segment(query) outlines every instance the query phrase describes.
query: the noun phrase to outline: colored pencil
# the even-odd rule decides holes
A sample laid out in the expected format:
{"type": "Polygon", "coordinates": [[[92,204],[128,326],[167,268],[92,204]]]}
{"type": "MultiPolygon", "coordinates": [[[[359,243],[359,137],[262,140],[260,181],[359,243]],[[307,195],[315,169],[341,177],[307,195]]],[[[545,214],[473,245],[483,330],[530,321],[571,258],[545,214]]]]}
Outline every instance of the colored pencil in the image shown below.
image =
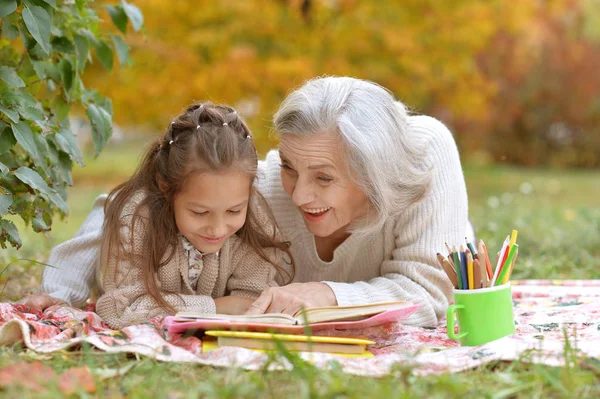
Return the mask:
{"type": "Polygon", "coordinates": [[[475,289],[484,288],[482,276],[485,274],[485,268],[481,267],[482,263],[480,259],[476,259],[473,261],[474,279],[475,289]]]}
{"type": "Polygon", "coordinates": [[[473,259],[478,259],[478,254],[475,250],[472,244],[469,242],[467,237],[465,237],[465,241],[468,248],[471,252],[473,257],[473,259]]]}
{"type": "Polygon", "coordinates": [[[471,290],[475,288],[474,274],[473,261],[473,257],[470,250],[467,248],[465,252],[465,254],[467,262],[468,282],[468,286],[470,290],[471,290]]]}
{"type": "Polygon", "coordinates": [[[461,263],[459,257],[458,251],[457,251],[456,247],[453,247],[452,255],[454,260],[455,269],[457,274],[458,286],[459,289],[463,289],[463,283],[462,274],[461,263]]]}
{"type": "Polygon", "coordinates": [[[515,255],[510,265],[510,268],[504,281],[503,284],[507,283],[510,279],[511,275],[519,253],[518,248],[517,249],[515,255]]]}
{"type": "Polygon", "coordinates": [[[510,240],[509,247],[511,247],[516,243],[518,232],[517,230],[512,230],[510,240]]]}
{"type": "Polygon", "coordinates": [[[501,285],[502,284],[510,269],[510,266],[509,266],[513,259],[518,249],[518,244],[514,244],[512,248],[511,247],[510,252],[507,257],[507,266],[503,267],[494,285],[495,286],[501,285]]]}
{"type": "Polygon", "coordinates": [[[458,288],[458,283],[457,274],[455,270],[450,264],[448,260],[442,255],[438,253],[438,259],[440,262],[446,274],[450,280],[454,288],[458,288]]]}
{"type": "Polygon", "coordinates": [[[464,251],[464,247],[462,244],[460,247],[460,255],[461,273],[463,285],[463,289],[468,289],[469,285],[468,284],[468,280],[467,263],[466,256],[464,251]]]}
{"type": "Polygon", "coordinates": [[[487,280],[489,281],[492,279],[493,275],[493,271],[491,267],[491,264],[488,252],[486,247],[484,241],[480,239],[479,246],[479,252],[484,254],[485,262],[485,266],[487,273],[487,280]]]}
{"type": "Polygon", "coordinates": [[[510,242],[510,237],[508,234],[498,255],[498,256],[496,264],[496,268],[494,271],[494,276],[492,280],[492,286],[495,286],[502,268],[502,265],[508,253],[508,246],[510,242]]]}

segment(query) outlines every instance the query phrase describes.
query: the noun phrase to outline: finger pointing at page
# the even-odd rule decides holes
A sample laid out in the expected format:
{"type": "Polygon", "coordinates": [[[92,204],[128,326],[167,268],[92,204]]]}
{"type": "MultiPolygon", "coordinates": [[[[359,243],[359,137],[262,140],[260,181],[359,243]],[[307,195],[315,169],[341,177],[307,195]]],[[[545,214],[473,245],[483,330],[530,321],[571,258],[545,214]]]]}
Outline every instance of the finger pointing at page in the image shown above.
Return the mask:
{"type": "Polygon", "coordinates": [[[263,291],[261,295],[252,303],[248,309],[245,314],[251,315],[254,314],[263,314],[268,308],[270,306],[273,299],[273,293],[271,289],[266,289],[268,290],[263,291]]]}

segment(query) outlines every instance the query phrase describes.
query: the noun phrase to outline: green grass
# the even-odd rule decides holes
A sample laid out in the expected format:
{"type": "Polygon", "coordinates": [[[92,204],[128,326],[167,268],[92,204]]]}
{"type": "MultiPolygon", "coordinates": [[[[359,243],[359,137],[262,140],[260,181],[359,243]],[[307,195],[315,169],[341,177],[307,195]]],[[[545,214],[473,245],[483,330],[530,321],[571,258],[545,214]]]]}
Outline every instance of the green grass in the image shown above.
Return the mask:
{"type": "MultiPolygon", "coordinates": [[[[383,378],[365,378],[346,375],[336,368],[326,372],[291,357],[296,369],[287,372],[245,371],[193,365],[160,363],[150,359],[135,360],[125,355],[110,355],[85,350],[44,355],[43,361],[59,372],[74,366],[87,365],[91,368],[118,368],[134,362],[136,366],[124,376],[99,382],[98,396],[138,398],[153,397],[185,398],[290,397],[404,397],[408,398],[467,397],[508,398],[564,397],[591,398],[600,396],[600,359],[574,360],[564,367],[549,367],[520,362],[508,364],[495,362],[471,371],[450,375],[418,377],[413,374],[410,365],[399,365],[393,373],[383,378]]],[[[466,166],[465,171],[469,193],[471,217],[477,229],[477,235],[485,240],[489,248],[499,248],[504,238],[513,229],[519,229],[520,254],[514,278],[572,278],[591,279],[600,277],[600,171],[582,171],[531,170],[507,167],[478,167],[466,166]]],[[[87,167],[74,169],[75,186],[69,192],[70,215],[67,221],[55,222],[51,234],[43,235],[22,231],[24,245],[20,251],[5,251],[0,256],[1,264],[19,258],[45,260],[51,247],[73,235],[89,211],[95,197],[123,179],[133,170],[142,147],[139,143],[107,148],[98,160],[86,159],[87,167]]],[[[12,265],[2,279],[8,282],[5,292],[7,299],[16,299],[39,284],[40,267],[22,262],[12,265]]],[[[0,348],[0,366],[37,359],[39,355],[13,348],[0,348]]],[[[47,394],[28,392],[25,397],[57,397],[56,389],[50,382],[47,394]]],[[[9,389],[0,393],[10,397],[23,397],[24,393],[9,389]]]]}

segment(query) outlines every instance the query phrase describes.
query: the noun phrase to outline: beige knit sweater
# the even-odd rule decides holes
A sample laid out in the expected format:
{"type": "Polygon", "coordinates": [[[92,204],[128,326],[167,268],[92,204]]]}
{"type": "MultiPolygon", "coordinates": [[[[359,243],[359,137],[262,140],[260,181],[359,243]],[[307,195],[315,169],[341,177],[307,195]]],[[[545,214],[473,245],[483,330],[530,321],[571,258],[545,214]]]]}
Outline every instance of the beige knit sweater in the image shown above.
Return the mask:
{"type": "MultiPolygon", "coordinates": [[[[413,300],[423,304],[422,308],[408,320],[408,324],[432,326],[444,315],[452,290],[450,283],[438,266],[435,253],[445,251],[444,242],[459,243],[468,235],[473,238],[467,218],[468,209],[466,188],[455,141],[446,127],[436,119],[425,116],[411,116],[409,120],[409,138],[426,142],[427,153],[423,160],[433,170],[432,188],[424,199],[387,223],[381,231],[361,240],[351,236],[337,248],[332,262],[324,262],[318,257],[312,234],[307,231],[301,215],[282,188],[278,155],[276,151],[269,152],[266,161],[259,163],[258,187],[271,206],[284,237],[292,243],[291,249],[296,265],[295,282],[324,281],[331,287],[340,305],[356,304],[392,300],[413,300]]],[[[54,248],[48,261],[55,268],[45,267],[42,288],[48,294],[77,306],[83,305],[89,296],[94,277],[94,271],[99,258],[99,243],[103,218],[102,206],[106,196],[101,196],[97,200],[92,211],[74,238],[54,248]]]]}
{"type": "MultiPolygon", "coordinates": [[[[231,295],[255,299],[264,289],[275,285],[276,268],[264,260],[251,248],[235,235],[227,240],[218,254],[208,254],[203,257],[203,267],[195,290],[190,286],[188,256],[181,242],[177,245],[174,255],[169,262],[159,269],[157,277],[158,284],[164,299],[178,311],[195,311],[207,313],[216,313],[214,298],[231,295]]],[[[122,210],[121,216],[120,239],[123,253],[130,255],[119,261],[118,266],[114,256],[110,258],[105,268],[99,268],[99,280],[102,293],[96,305],[97,313],[112,327],[117,329],[144,321],[157,316],[165,316],[166,312],[157,306],[148,294],[144,285],[143,264],[146,258],[143,253],[142,243],[148,212],[141,211],[144,219],[139,218],[133,223],[133,214],[145,196],[141,193],[136,193],[122,210]],[[132,227],[134,239],[133,246],[130,239],[132,227]]],[[[273,256],[280,251],[270,251],[273,256]]]]}

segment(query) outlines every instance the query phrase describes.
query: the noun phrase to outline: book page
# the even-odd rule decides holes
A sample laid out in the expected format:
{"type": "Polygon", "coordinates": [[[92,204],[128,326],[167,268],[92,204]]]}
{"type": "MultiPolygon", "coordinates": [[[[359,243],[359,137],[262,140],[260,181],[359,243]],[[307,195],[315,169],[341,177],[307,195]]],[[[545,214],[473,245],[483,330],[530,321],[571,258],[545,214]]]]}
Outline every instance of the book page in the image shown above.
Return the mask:
{"type": "Polygon", "coordinates": [[[370,304],[349,306],[336,306],[309,308],[300,311],[295,314],[295,318],[298,320],[298,324],[304,324],[304,317],[308,319],[309,324],[330,321],[348,321],[359,320],[389,310],[412,306],[412,302],[397,301],[399,302],[383,302],[370,304]]]}
{"type": "Polygon", "coordinates": [[[178,312],[173,320],[178,321],[182,321],[184,322],[194,320],[225,320],[234,323],[267,323],[293,325],[296,324],[296,319],[292,316],[285,314],[270,313],[258,315],[236,315],[216,314],[212,314],[193,312],[178,312]]]}

